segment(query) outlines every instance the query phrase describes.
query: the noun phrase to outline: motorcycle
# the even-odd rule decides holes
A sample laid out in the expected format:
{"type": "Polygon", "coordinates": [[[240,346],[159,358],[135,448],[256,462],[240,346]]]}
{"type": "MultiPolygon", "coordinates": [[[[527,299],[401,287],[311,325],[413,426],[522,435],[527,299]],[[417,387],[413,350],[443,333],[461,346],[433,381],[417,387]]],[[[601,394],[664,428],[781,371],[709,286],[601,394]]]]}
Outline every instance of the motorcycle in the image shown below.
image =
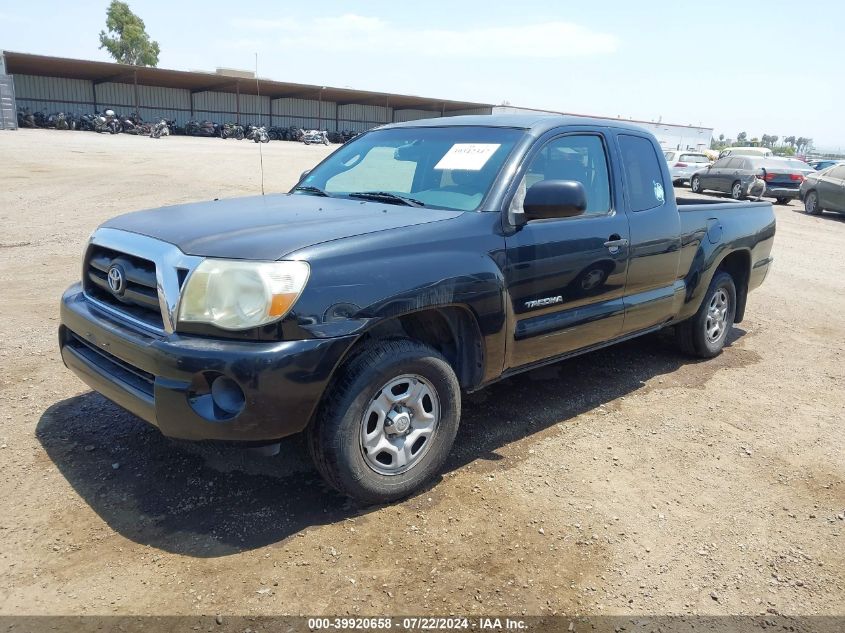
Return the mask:
{"type": "Polygon", "coordinates": [[[17,114],[18,124],[18,128],[33,128],[37,127],[35,121],[34,116],[28,108],[24,109],[18,108],[17,114]]]}
{"type": "Polygon", "coordinates": [[[152,126],[149,133],[150,138],[154,138],[157,139],[163,136],[169,136],[171,133],[170,127],[170,123],[165,119],[161,119],[160,121],[152,126]]]}
{"type": "Polygon", "coordinates": [[[219,136],[219,125],[210,121],[206,120],[199,122],[193,120],[186,122],[185,131],[186,135],[193,136],[208,137],[219,136]]]}
{"type": "Polygon", "coordinates": [[[220,135],[221,139],[234,138],[237,140],[243,140],[245,135],[244,128],[239,124],[231,123],[227,123],[220,127],[220,135]]]}
{"type": "Polygon", "coordinates": [[[287,128],[276,126],[272,126],[267,129],[267,133],[271,141],[272,140],[286,140],[287,132],[287,128]]]}
{"type": "Polygon", "coordinates": [[[137,135],[149,135],[151,130],[149,125],[143,122],[141,118],[138,113],[120,120],[122,131],[128,134],[137,135]]]}
{"type": "Polygon", "coordinates": [[[54,125],[55,129],[60,130],[69,130],[70,126],[68,122],[68,119],[64,112],[60,112],[55,115],[54,121],[54,125]]]}
{"type": "Polygon", "coordinates": [[[36,127],[43,128],[48,128],[48,117],[44,111],[38,111],[33,114],[33,119],[36,127]]]}
{"type": "Polygon", "coordinates": [[[264,126],[255,126],[249,125],[247,131],[246,138],[252,140],[256,143],[267,143],[271,140],[264,126]]]}
{"type": "Polygon", "coordinates": [[[303,140],[305,145],[318,144],[329,145],[329,141],[327,133],[328,132],[316,130],[310,130],[304,133],[303,140]]]}

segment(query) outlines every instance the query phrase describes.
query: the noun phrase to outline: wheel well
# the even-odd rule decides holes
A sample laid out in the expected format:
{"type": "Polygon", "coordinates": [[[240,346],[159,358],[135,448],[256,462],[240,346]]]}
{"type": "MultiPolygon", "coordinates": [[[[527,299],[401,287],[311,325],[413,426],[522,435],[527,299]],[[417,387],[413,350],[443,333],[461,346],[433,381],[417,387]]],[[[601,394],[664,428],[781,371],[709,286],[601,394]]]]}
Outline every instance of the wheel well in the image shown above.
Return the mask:
{"type": "Polygon", "coordinates": [[[479,384],[482,380],[484,356],[481,333],[473,314],[466,308],[452,306],[419,311],[395,317],[382,321],[368,331],[356,342],[347,359],[365,346],[369,341],[388,338],[408,338],[427,344],[442,354],[452,367],[462,388],[469,389],[479,384]]]}
{"type": "Polygon", "coordinates": [[[717,270],[727,272],[733,279],[736,287],[737,299],[736,313],[734,321],[736,324],[743,320],[746,302],[751,265],[750,252],[743,250],[731,253],[724,258],[720,263],[717,270]]]}

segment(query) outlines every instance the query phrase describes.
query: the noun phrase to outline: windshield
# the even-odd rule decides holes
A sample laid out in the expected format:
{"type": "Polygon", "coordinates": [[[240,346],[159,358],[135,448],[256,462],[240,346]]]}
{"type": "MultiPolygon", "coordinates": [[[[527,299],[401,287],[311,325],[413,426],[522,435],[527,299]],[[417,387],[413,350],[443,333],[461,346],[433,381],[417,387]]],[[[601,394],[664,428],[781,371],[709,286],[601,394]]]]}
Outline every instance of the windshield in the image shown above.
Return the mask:
{"type": "Polygon", "coordinates": [[[476,126],[396,128],[373,131],[341,147],[307,175],[293,192],[305,195],[324,195],[376,200],[388,203],[467,211],[477,210],[515,143],[524,135],[524,130],[476,126]]]}

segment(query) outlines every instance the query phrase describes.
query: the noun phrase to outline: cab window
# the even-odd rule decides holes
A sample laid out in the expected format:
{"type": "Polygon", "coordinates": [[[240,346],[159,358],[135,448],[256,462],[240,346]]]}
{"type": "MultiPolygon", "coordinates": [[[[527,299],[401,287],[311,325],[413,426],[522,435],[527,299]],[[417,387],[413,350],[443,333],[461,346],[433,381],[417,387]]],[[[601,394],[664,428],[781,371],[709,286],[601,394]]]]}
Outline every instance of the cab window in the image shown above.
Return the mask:
{"type": "Polygon", "coordinates": [[[609,172],[606,151],[601,137],[596,135],[568,135],[549,141],[533,157],[512,204],[512,208],[521,213],[525,193],[532,185],[544,180],[573,180],[581,183],[585,190],[587,201],[587,209],[583,215],[595,215],[608,213],[611,206],[609,172]]]}
{"type": "Polygon", "coordinates": [[[631,211],[643,211],[661,206],[665,203],[665,192],[661,168],[652,142],[646,138],[621,133],[618,138],[622,156],[622,162],[626,180],[626,184],[631,211]]]}

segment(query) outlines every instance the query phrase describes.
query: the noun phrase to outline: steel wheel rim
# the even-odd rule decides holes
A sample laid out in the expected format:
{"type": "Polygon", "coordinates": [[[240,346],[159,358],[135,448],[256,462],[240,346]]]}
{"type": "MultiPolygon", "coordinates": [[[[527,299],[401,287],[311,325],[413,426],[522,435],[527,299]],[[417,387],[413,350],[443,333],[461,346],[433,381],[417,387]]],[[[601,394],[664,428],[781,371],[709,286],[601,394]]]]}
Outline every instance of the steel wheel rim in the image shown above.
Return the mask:
{"type": "Polygon", "coordinates": [[[403,374],[385,383],[371,399],[361,419],[359,438],[361,452],[368,467],[380,474],[390,476],[402,474],[415,467],[429,450],[441,419],[441,405],[435,389],[429,380],[417,374],[403,374]]]}
{"type": "Polygon", "coordinates": [[[741,185],[738,183],[733,186],[732,192],[733,196],[733,197],[737,199],[740,197],[741,191],[741,185]]]}
{"type": "Polygon", "coordinates": [[[710,343],[714,343],[721,339],[725,334],[727,330],[728,313],[730,306],[730,301],[727,293],[724,288],[719,288],[714,294],[709,303],[705,323],[705,335],[710,343]]]}
{"type": "Polygon", "coordinates": [[[810,193],[807,197],[806,205],[808,212],[812,213],[815,211],[817,202],[815,193],[810,193]]]}
{"type": "Polygon", "coordinates": [[[693,192],[696,193],[698,192],[700,183],[698,178],[693,178],[692,182],[691,183],[691,187],[693,192]]]}

